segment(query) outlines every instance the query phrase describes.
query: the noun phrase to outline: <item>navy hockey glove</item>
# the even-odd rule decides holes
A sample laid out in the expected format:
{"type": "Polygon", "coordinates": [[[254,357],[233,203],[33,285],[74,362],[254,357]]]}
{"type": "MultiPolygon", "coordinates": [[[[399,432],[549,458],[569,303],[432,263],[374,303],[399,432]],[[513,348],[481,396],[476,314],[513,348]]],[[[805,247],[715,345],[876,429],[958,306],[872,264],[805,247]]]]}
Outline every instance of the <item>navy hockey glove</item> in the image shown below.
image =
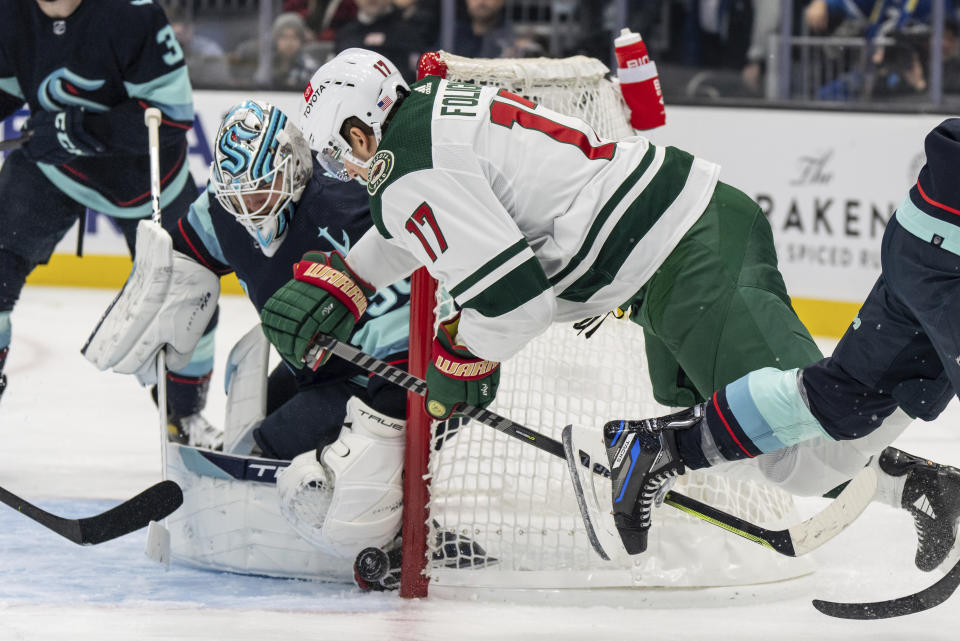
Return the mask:
{"type": "MultiPolygon", "coordinates": [[[[264,333],[285,360],[298,368],[304,367],[303,358],[317,335],[326,334],[342,341],[348,339],[356,324],[367,308],[368,298],[376,292],[372,287],[352,273],[342,256],[338,253],[308,252],[294,267],[294,278],[281,287],[267,300],[260,313],[264,333]]],[[[319,363],[323,365],[329,358],[329,354],[322,354],[319,363]]]]}
{"type": "Polygon", "coordinates": [[[61,165],[81,156],[88,156],[103,152],[106,147],[83,128],[84,109],[73,107],[60,112],[39,111],[31,115],[26,124],[30,137],[23,146],[24,153],[28,160],[53,165],[61,165]]]}
{"type": "Polygon", "coordinates": [[[465,403],[483,408],[493,401],[498,387],[500,375],[499,363],[478,358],[463,345],[455,344],[460,317],[459,312],[454,318],[441,322],[432,347],[431,359],[426,374],[428,390],[425,400],[426,411],[435,419],[446,419],[465,403]]]}

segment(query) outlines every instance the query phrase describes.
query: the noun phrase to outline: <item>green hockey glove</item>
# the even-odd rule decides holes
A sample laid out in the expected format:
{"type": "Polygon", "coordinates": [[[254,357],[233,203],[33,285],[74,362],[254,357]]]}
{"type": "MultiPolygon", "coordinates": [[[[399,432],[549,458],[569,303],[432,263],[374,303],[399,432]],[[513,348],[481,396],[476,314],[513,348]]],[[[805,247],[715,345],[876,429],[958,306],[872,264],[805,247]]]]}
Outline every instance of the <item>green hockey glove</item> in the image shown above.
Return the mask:
{"type": "Polygon", "coordinates": [[[437,419],[446,419],[464,404],[486,407],[494,400],[500,379],[499,363],[478,358],[463,346],[455,343],[460,318],[459,314],[452,319],[441,323],[432,345],[432,356],[426,374],[428,392],[425,398],[425,406],[428,414],[437,419]]]}
{"type": "MultiPolygon", "coordinates": [[[[375,293],[374,288],[353,274],[340,253],[309,252],[293,267],[294,277],[274,293],[262,308],[260,316],[264,333],[285,360],[298,369],[304,366],[303,360],[315,337],[322,333],[343,341],[348,340],[357,322],[366,310],[369,297],[375,293]]],[[[331,355],[323,352],[315,367],[325,363],[331,355]]]]}

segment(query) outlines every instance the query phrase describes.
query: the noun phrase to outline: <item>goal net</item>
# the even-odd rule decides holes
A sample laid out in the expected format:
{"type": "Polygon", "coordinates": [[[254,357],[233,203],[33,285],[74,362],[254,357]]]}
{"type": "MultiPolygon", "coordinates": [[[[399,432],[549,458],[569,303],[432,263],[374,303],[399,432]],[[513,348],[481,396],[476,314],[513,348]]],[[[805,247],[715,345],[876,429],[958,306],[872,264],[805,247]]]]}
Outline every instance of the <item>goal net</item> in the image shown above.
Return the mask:
{"type": "MultiPolygon", "coordinates": [[[[404,594],[412,597],[423,593],[408,587],[419,584],[436,595],[476,594],[484,590],[637,587],[695,588],[766,583],[797,577],[811,571],[806,561],[781,557],[667,506],[655,510],[648,551],[627,563],[603,562],[591,549],[581,522],[564,461],[472,420],[455,428],[427,420],[418,400],[411,403],[410,438],[416,439],[417,424],[423,425],[421,439],[407,454],[427,457],[420,465],[408,459],[407,484],[423,489],[420,500],[415,493],[406,493],[404,536],[404,594]],[[409,554],[419,554],[419,563],[407,563],[409,554]],[[419,530],[422,541],[411,540],[419,530]]],[[[557,324],[501,367],[501,384],[492,410],[558,441],[565,424],[598,429],[610,419],[658,416],[672,411],[653,401],[640,326],[610,316],[588,340],[568,325],[557,324]]],[[[617,87],[606,79],[608,68],[599,61],[581,56],[567,59],[474,60],[437,52],[434,71],[450,79],[497,85],[558,111],[578,115],[591,123],[602,137],[617,139],[634,134],[617,87]]],[[[754,481],[696,472],[681,477],[675,490],[750,521],[773,528],[796,518],[792,498],[778,489],[754,481]]],[[[450,298],[428,286],[424,294],[415,282],[411,323],[411,367],[426,362],[436,320],[451,314],[450,298]]]]}

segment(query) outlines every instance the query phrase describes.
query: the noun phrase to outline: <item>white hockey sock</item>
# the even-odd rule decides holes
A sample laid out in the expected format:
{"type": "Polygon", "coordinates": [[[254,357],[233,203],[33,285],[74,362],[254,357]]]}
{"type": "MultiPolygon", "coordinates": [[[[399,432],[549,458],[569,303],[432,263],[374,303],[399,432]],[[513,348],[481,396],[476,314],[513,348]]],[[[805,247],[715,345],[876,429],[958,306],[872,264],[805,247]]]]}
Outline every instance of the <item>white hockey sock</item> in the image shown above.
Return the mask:
{"type": "Polygon", "coordinates": [[[868,466],[873,468],[877,475],[877,489],[873,500],[896,508],[900,508],[905,485],[907,479],[910,474],[903,474],[899,476],[893,476],[884,471],[879,464],[879,454],[872,457],[868,466]]]}

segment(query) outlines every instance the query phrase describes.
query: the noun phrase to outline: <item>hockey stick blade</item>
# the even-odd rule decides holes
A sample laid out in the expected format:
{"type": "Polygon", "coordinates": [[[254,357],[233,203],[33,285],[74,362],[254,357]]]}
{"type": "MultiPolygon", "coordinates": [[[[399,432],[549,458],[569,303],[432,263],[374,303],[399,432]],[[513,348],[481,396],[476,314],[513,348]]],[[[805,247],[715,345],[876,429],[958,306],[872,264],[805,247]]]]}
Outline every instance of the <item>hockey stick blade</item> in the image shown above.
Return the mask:
{"type": "Polygon", "coordinates": [[[182,490],[174,481],[166,480],[149,487],[141,493],[98,515],[77,519],[64,518],[45,511],[0,487],[0,501],[65,538],[79,545],[95,545],[127,534],[147,526],[150,521],[159,521],[175,511],[183,502],[182,490]]]}
{"type": "MultiPolygon", "coordinates": [[[[770,530],[757,525],[673,491],[667,493],[663,502],[699,519],[787,556],[799,556],[819,547],[838,534],[861,514],[871,500],[876,486],[876,475],[862,471],[826,509],[795,527],[784,530],[770,530]]],[[[425,381],[368,354],[351,345],[322,334],[314,338],[314,342],[302,359],[306,364],[314,364],[325,349],[339,357],[421,396],[425,396],[428,390],[425,381]]],[[[457,412],[559,458],[568,459],[562,443],[488,410],[464,404],[457,412]]],[[[589,455],[580,452],[580,464],[589,467],[593,473],[609,477],[610,471],[600,463],[590,461],[589,455]]]]}
{"type": "Polygon", "coordinates": [[[868,603],[840,603],[816,599],[812,602],[814,607],[823,614],[837,618],[861,620],[871,620],[893,618],[925,611],[939,605],[948,599],[960,585],[960,561],[934,584],[920,591],[910,595],[893,599],[868,603]]]}

